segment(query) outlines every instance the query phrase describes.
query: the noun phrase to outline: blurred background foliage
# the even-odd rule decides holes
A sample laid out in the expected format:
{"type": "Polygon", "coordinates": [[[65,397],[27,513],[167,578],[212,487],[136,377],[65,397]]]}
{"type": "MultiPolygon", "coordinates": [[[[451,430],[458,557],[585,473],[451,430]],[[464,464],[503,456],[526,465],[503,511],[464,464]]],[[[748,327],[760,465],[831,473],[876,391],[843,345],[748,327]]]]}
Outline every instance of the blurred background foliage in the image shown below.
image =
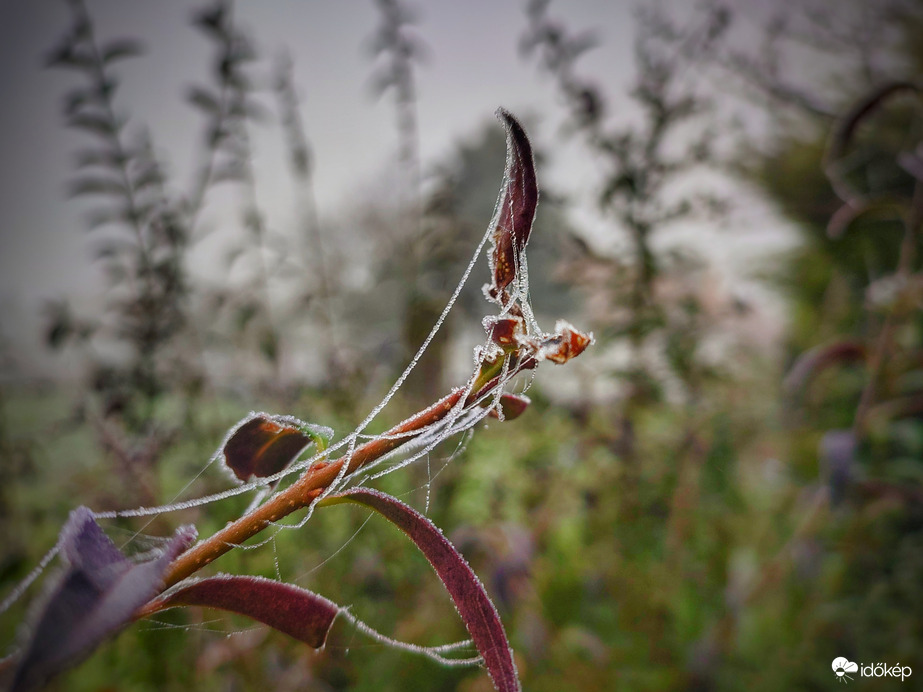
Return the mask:
{"type": "MultiPolygon", "coordinates": [[[[596,37],[568,24],[565,5],[536,0],[525,6],[520,49],[570,116],[559,139],[535,142],[539,168],[556,147],[581,146],[595,181],[597,230],[582,227],[567,196],[545,188],[529,251],[533,303],[543,323],[561,316],[596,332],[597,344],[576,371],[539,374],[526,416],[447,444],[424,463],[380,480],[384,490],[407,497],[443,527],[486,583],[508,628],[525,690],[825,689],[833,685],[832,658],[910,665],[923,676],[923,233],[923,149],[920,87],[923,10],[918,1],[795,3],[755,20],[744,4],[709,3],[690,15],[647,7],[637,14],[636,77],[626,93],[606,93],[580,65],[596,37]],[[784,300],[783,328],[766,331],[766,314],[715,278],[707,243],[662,241],[681,223],[732,225],[735,195],[702,180],[734,178],[778,208],[798,229],[798,244],[754,267],[754,276],[784,300]],[[739,109],[768,123],[768,137],[751,138],[735,122],[739,109]],[[626,123],[609,113],[630,100],[642,116],[626,123]],[[792,54],[814,62],[810,74],[786,69],[792,54]]],[[[411,6],[378,0],[382,23],[368,45],[376,85],[395,101],[399,157],[385,191],[368,190],[342,219],[321,218],[315,209],[311,141],[300,120],[296,66],[283,56],[273,64],[273,90],[260,89],[250,73],[265,60],[226,2],[203,5],[192,21],[215,51],[208,82],[185,94],[202,127],[199,173],[188,190],[171,180],[159,150],[119,98],[117,63],[142,53],[140,42],[95,35],[91,10],[72,0],[72,24],[48,55],[48,66],[73,70],[75,89],[63,100],[66,125],[87,133],[72,191],[93,201],[91,237],[109,284],[99,313],[78,316],[65,301],[48,306],[47,345],[80,354],[82,383],[5,381],[0,396],[0,454],[6,474],[0,493],[0,576],[6,592],[37,564],[75,503],[101,510],[159,503],[225,489],[229,479],[207,462],[231,426],[251,409],[287,413],[346,432],[371,408],[430,332],[491,216],[505,159],[500,125],[484,125],[443,161],[420,161],[414,71],[433,47],[411,6]],[[293,229],[269,228],[257,191],[248,131],[255,122],[272,122],[284,139],[298,207],[293,229]],[[208,233],[199,211],[216,194],[237,206],[243,235],[226,253],[225,281],[197,277],[188,254],[208,233]]],[[[56,689],[487,690],[482,670],[439,668],[428,660],[382,647],[339,623],[321,653],[227,614],[191,609],[138,623],[52,687],[56,689]]],[[[215,565],[220,571],[280,577],[323,593],[384,633],[423,645],[461,639],[463,627],[423,558],[394,530],[355,509],[335,508],[256,550],[234,550],[215,565]]],[[[396,421],[465,378],[480,331],[486,263],[481,262],[444,327],[378,427],[396,421]]],[[[150,523],[112,521],[106,529],[141,552],[181,521],[210,534],[246,507],[246,497],[160,516],[150,523]]],[[[0,634],[12,643],[28,597],[4,614],[0,634]]],[[[892,680],[862,680],[869,689],[884,689],[892,680]]]]}

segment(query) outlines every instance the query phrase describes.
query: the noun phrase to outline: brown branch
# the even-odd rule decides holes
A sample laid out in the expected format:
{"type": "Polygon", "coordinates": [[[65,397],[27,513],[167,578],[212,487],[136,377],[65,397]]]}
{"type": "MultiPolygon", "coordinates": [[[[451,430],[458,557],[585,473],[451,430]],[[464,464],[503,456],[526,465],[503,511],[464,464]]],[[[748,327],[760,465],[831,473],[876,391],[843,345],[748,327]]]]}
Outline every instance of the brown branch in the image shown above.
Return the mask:
{"type": "MultiPolygon", "coordinates": [[[[349,475],[409,441],[419,432],[446,417],[458,403],[465,391],[459,387],[433,405],[394,427],[384,434],[358,447],[351,453],[333,462],[319,462],[306,471],[294,484],[248,514],[238,519],[181,555],[170,565],[164,579],[165,588],[171,587],[265,529],[271,524],[308,505],[336,480],[344,464],[346,468],[345,475],[349,475]]],[[[156,612],[155,601],[137,613],[137,618],[156,612]]],[[[468,398],[464,404],[471,404],[468,398]]]]}

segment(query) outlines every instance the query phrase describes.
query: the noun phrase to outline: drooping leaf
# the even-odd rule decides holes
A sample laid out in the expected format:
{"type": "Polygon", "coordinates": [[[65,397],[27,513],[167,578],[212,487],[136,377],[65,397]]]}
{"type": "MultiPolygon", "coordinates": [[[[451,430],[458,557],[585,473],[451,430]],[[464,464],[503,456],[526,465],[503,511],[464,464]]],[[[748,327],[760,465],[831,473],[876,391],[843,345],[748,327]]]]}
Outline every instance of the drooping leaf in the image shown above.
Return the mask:
{"type": "Polygon", "coordinates": [[[150,187],[163,185],[165,181],[165,177],[163,171],[155,164],[147,166],[132,178],[132,184],[136,190],[142,190],[150,187]]]}
{"type": "Polygon", "coordinates": [[[917,94],[921,93],[921,87],[913,82],[905,81],[893,81],[884,84],[872,91],[861,99],[843,116],[832,130],[825,158],[826,163],[831,163],[843,157],[854,135],[862,121],[879,108],[887,101],[896,95],[908,92],[917,94]]]}
{"type": "Polygon", "coordinates": [[[198,86],[191,86],[187,92],[187,99],[190,103],[211,116],[220,112],[220,102],[218,98],[206,88],[198,86]]]}
{"type": "Polygon", "coordinates": [[[219,2],[215,2],[212,6],[204,8],[193,15],[193,25],[198,27],[213,38],[224,38],[225,36],[227,17],[227,8],[219,2]]]}
{"type": "Polygon", "coordinates": [[[321,648],[340,609],[337,605],[325,598],[305,589],[289,584],[260,577],[223,575],[196,581],[173,592],[158,601],[157,605],[166,608],[182,606],[200,606],[220,609],[241,614],[268,625],[314,648],[321,648]]]}
{"type": "Polygon", "coordinates": [[[268,477],[286,468],[306,446],[313,442],[320,450],[324,449],[332,436],[331,429],[309,424],[289,416],[275,416],[261,413],[252,415],[233,429],[223,447],[223,453],[227,467],[242,481],[255,477],[268,477]]]}
{"type": "Polygon", "coordinates": [[[90,149],[78,151],[75,156],[76,168],[96,167],[96,166],[118,170],[124,162],[124,156],[112,149],[104,148],[99,149],[90,149]]]}
{"type": "Polygon", "coordinates": [[[81,129],[104,138],[108,140],[115,135],[120,126],[113,124],[109,118],[99,113],[89,112],[86,108],[84,111],[73,115],[68,120],[68,125],[74,128],[81,129]]]}
{"type": "Polygon", "coordinates": [[[126,196],[127,192],[124,183],[120,180],[108,177],[84,175],[72,181],[69,187],[69,191],[72,196],[91,195],[111,195],[126,196]]]}
{"type": "Polygon", "coordinates": [[[93,57],[86,48],[75,42],[73,37],[68,37],[62,44],[54,49],[46,56],[45,67],[64,68],[71,68],[91,72],[95,69],[96,63],[93,57]]]}
{"type": "Polygon", "coordinates": [[[350,502],[366,506],[376,511],[393,523],[410,538],[430,562],[455,604],[497,690],[508,692],[521,689],[510,645],[496,609],[483,586],[465,559],[430,520],[396,498],[371,489],[357,488],[329,497],[322,502],[326,505],[350,502]]]}
{"type": "Polygon", "coordinates": [[[863,344],[850,340],[843,340],[813,348],[799,357],[786,376],[783,385],[787,393],[792,394],[804,388],[810,380],[825,369],[833,365],[864,361],[866,357],[866,350],[863,344]]]}
{"type": "Polygon", "coordinates": [[[521,124],[507,111],[501,109],[496,113],[507,128],[507,161],[504,179],[493,220],[492,251],[490,257],[490,265],[493,281],[488,293],[493,298],[502,303],[504,291],[515,279],[520,263],[520,258],[526,246],[534,220],[538,199],[538,191],[531,144],[521,124]]]}
{"type": "Polygon", "coordinates": [[[138,204],[133,207],[129,206],[127,203],[114,205],[109,208],[94,209],[86,215],[87,227],[91,230],[110,224],[133,223],[137,219],[141,219],[146,218],[151,211],[151,206],[148,204],[138,204]]]}
{"type": "Polygon", "coordinates": [[[885,197],[871,201],[865,201],[859,204],[845,203],[832,215],[828,223],[827,230],[828,237],[835,240],[842,237],[858,222],[865,221],[900,220],[903,215],[903,210],[899,201],[895,199],[885,197]]]}
{"type": "Polygon", "coordinates": [[[525,329],[523,319],[516,315],[508,315],[501,316],[489,316],[484,318],[482,322],[487,332],[491,342],[495,344],[507,352],[517,345],[517,336],[525,335],[525,329]]]}
{"type": "Polygon", "coordinates": [[[41,687],[52,677],[83,659],[100,643],[130,622],[136,610],[153,598],[162,587],[162,578],[170,562],[190,545],[196,536],[195,528],[188,526],[179,528],[160,556],[148,562],[135,563],[126,558],[95,522],[92,512],[84,506],[72,511],[59,537],[60,554],[69,565],[42,609],[32,623],[28,641],[23,648],[11,688],[12,692],[23,692],[41,687]]]}
{"type": "Polygon", "coordinates": [[[101,57],[104,63],[110,63],[118,60],[142,55],[144,50],[143,46],[139,41],[131,39],[118,39],[110,42],[103,47],[101,51],[101,57]]]}
{"type": "Polygon", "coordinates": [[[64,112],[66,116],[71,116],[79,112],[85,105],[98,103],[98,96],[95,91],[82,87],[69,90],[64,97],[64,112]]]}

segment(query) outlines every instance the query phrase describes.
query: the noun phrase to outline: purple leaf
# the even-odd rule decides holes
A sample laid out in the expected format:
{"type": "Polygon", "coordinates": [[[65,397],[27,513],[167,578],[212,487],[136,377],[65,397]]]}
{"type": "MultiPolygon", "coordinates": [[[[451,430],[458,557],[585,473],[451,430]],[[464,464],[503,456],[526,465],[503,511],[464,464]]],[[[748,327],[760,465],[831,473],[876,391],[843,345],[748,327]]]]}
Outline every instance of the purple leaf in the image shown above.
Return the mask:
{"type": "Polygon", "coordinates": [[[81,661],[101,642],[131,621],[135,612],[157,594],[163,586],[162,577],[171,561],[194,541],[196,534],[194,527],[188,526],[179,528],[160,556],[148,562],[135,563],[126,558],[95,522],[92,512],[85,507],[79,507],[72,512],[59,537],[60,553],[70,565],[33,621],[29,639],[25,645],[11,687],[13,692],[35,689],[43,685],[53,676],[81,661]]]}
{"type": "Polygon", "coordinates": [[[312,592],[296,586],[260,577],[248,576],[220,576],[200,580],[171,593],[156,604],[165,608],[180,606],[201,606],[221,609],[241,614],[268,625],[315,648],[322,647],[340,608],[329,600],[312,592]]]}
{"type": "Polygon", "coordinates": [[[271,416],[267,414],[255,414],[233,430],[224,445],[223,452],[227,466],[240,480],[245,481],[251,477],[268,477],[282,470],[289,465],[305,447],[313,441],[323,448],[333,431],[308,424],[288,416],[271,416]]]}
{"type": "Polygon", "coordinates": [[[504,304],[503,295],[507,286],[514,280],[531,231],[538,201],[538,191],[531,144],[521,124],[507,111],[500,109],[496,113],[507,128],[507,160],[503,186],[500,193],[494,218],[495,224],[492,239],[492,252],[490,256],[490,265],[493,281],[488,295],[504,304]]]}
{"type": "Polygon", "coordinates": [[[396,498],[374,490],[359,488],[328,497],[323,504],[351,502],[366,506],[377,511],[408,535],[429,561],[451,596],[497,690],[504,692],[521,690],[511,648],[497,611],[479,580],[464,558],[430,520],[396,498]]]}

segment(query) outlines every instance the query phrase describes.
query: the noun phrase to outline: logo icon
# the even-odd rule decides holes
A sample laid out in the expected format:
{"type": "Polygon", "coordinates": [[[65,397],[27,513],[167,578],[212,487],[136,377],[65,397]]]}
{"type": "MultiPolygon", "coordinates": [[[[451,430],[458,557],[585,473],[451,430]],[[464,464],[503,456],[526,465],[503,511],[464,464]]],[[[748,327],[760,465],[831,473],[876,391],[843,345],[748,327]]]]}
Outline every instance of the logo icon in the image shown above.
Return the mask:
{"type": "Polygon", "coordinates": [[[851,662],[847,659],[843,657],[836,657],[832,663],[832,668],[839,682],[845,682],[854,679],[847,674],[850,673],[856,673],[860,670],[858,666],[855,662],[851,662]]]}

